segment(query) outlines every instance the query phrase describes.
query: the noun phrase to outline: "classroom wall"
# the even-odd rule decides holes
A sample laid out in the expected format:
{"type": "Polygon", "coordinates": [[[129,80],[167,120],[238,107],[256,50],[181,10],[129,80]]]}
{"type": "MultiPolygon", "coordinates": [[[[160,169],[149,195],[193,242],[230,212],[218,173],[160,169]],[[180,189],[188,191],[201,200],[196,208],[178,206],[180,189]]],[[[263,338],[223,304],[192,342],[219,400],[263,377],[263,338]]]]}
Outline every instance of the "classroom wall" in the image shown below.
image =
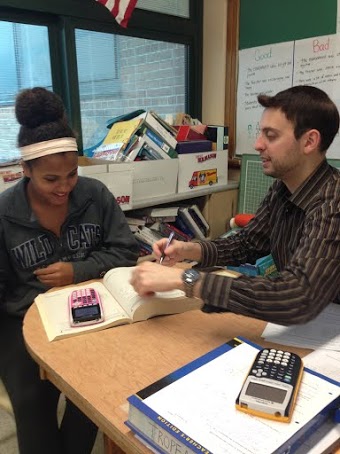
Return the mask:
{"type": "Polygon", "coordinates": [[[212,124],[224,124],[225,104],[226,60],[226,41],[227,19],[227,8],[228,0],[204,0],[203,39],[203,82],[202,105],[202,122],[212,124]]]}

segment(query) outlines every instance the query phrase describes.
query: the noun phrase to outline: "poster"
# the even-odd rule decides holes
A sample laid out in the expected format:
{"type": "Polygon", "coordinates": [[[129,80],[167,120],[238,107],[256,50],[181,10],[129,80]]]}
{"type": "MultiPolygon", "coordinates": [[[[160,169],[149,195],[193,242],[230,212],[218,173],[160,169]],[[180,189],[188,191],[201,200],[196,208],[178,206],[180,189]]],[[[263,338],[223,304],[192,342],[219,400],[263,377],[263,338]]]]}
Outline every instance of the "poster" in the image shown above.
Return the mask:
{"type": "MultiPolygon", "coordinates": [[[[340,111],[340,35],[327,35],[329,36],[317,37],[301,40],[295,42],[294,64],[293,85],[311,85],[319,88],[326,92],[335,103],[340,111]]],[[[338,133],[327,153],[327,158],[340,158],[340,139],[338,133]]]]}
{"type": "MultiPolygon", "coordinates": [[[[317,87],[326,92],[335,103],[340,111],[340,34],[334,34],[283,43],[269,45],[239,51],[239,75],[237,95],[236,131],[236,154],[249,153],[257,153],[254,149],[254,143],[259,130],[259,124],[263,108],[258,104],[257,97],[258,93],[265,93],[271,95],[295,85],[309,85],[317,87]]],[[[338,132],[327,154],[327,158],[340,158],[340,136],[338,132]]]]}
{"type": "Polygon", "coordinates": [[[263,46],[239,51],[239,72],[237,96],[236,141],[236,154],[249,153],[255,152],[254,147],[254,143],[259,130],[259,123],[263,109],[259,104],[257,100],[257,94],[264,93],[272,96],[279,91],[283,90],[292,86],[294,42],[283,43],[263,46]]]}

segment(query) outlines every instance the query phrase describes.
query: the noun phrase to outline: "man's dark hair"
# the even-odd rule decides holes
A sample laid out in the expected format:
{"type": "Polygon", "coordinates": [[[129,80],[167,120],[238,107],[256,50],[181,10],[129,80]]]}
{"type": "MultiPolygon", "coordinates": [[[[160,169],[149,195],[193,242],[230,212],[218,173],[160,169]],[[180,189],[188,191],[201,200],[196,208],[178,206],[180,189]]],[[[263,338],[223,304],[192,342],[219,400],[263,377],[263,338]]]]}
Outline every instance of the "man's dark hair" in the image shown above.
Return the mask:
{"type": "Polygon", "coordinates": [[[325,92],[315,87],[302,85],[289,88],[276,94],[275,96],[270,96],[262,94],[258,95],[258,101],[263,107],[268,108],[280,109],[285,115],[287,119],[293,123],[294,127],[294,135],[297,140],[307,131],[311,129],[315,129],[319,131],[321,136],[320,147],[320,151],[326,151],[329,147],[338,131],[339,127],[339,113],[337,107],[325,92]]]}
{"type": "Polygon", "coordinates": [[[66,137],[75,137],[74,133],[68,124],[65,109],[61,98],[56,94],[41,87],[34,87],[36,88],[26,89],[20,92],[17,96],[15,106],[15,112],[17,120],[21,126],[19,132],[17,140],[19,148],[21,147],[44,141],[66,137]]]}

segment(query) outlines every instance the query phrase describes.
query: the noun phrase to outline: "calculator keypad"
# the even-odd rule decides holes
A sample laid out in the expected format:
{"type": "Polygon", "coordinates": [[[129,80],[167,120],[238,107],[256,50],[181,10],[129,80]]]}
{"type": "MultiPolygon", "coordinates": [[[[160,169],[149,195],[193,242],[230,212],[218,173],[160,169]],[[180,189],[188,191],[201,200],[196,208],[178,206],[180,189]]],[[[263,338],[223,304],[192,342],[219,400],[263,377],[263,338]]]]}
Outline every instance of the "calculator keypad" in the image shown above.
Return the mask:
{"type": "Polygon", "coordinates": [[[294,383],[295,376],[298,372],[300,367],[300,358],[293,353],[285,351],[273,349],[264,349],[258,354],[250,374],[257,377],[263,377],[281,381],[288,384],[294,383]]]}
{"type": "Polygon", "coordinates": [[[95,304],[97,304],[96,294],[93,288],[87,288],[83,289],[75,290],[72,295],[73,305],[74,307],[83,306],[89,306],[95,304]]]}

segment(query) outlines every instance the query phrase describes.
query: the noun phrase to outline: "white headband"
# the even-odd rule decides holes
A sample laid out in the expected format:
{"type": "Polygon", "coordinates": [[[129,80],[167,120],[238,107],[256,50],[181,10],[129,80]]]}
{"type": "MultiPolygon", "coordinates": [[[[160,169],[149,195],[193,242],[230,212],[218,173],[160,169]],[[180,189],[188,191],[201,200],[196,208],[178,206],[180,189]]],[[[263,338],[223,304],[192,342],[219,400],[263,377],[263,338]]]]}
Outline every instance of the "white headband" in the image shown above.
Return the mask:
{"type": "Polygon", "coordinates": [[[36,143],[19,148],[20,150],[23,161],[27,161],[48,155],[64,152],[73,151],[78,151],[77,143],[75,138],[69,137],[65,137],[36,143]]]}

